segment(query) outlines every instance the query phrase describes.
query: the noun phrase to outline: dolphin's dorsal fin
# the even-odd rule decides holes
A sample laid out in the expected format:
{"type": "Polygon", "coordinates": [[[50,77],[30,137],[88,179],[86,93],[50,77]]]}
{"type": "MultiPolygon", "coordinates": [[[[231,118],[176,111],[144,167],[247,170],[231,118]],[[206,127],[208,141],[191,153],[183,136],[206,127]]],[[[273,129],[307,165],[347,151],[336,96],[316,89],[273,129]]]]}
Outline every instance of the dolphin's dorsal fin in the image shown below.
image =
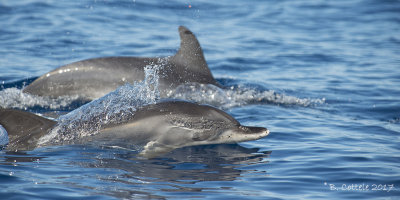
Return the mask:
{"type": "Polygon", "coordinates": [[[178,63],[191,71],[195,72],[197,74],[213,78],[212,74],[208,67],[207,63],[204,57],[202,49],[196,37],[190,30],[183,26],[179,26],[179,32],[181,41],[180,48],[176,55],[172,57],[173,62],[178,63]]]}
{"type": "Polygon", "coordinates": [[[17,110],[4,109],[0,109],[0,123],[8,133],[9,141],[8,149],[17,150],[29,150],[34,149],[37,143],[38,139],[44,135],[52,128],[53,128],[56,122],[36,115],[31,113],[17,110]]]}

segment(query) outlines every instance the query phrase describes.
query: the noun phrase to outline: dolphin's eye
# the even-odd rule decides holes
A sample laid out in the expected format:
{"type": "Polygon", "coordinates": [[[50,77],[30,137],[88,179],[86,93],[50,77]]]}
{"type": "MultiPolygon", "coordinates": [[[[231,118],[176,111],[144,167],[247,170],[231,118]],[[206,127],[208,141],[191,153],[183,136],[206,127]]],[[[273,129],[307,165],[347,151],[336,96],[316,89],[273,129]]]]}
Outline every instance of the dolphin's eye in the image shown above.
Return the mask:
{"type": "Polygon", "coordinates": [[[250,131],[249,130],[249,128],[244,126],[239,126],[239,128],[246,132],[250,131]]]}
{"type": "Polygon", "coordinates": [[[192,34],[192,32],[188,30],[183,33],[187,34],[192,34]]]}

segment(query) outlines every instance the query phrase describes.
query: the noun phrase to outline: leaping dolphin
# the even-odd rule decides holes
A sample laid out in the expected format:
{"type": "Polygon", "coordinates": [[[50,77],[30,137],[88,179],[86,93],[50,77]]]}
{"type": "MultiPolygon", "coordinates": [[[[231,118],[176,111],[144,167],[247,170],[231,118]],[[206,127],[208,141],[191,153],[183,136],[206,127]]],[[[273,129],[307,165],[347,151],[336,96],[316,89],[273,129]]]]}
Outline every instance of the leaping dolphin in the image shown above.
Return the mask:
{"type": "MultiPolygon", "coordinates": [[[[170,151],[174,149],[189,146],[212,144],[233,143],[254,140],[267,136],[269,132],[268,128],[243,126],[231,116],[225,112],[216,108],[206,105],[201,105],[183,101],[166,101],[149,105],[139,108],[129,120],[114,124],[110,124],[100,129],[98,133],[88,139],[81,138],[86,141],[107,141],[107,145],[115,145],[112,143],[125,143],[129,145],[140,145],[144,148],[139,155],[150,158],[170,151]]],[[[38,116],[27,112],[12,110],[0,110],[0,123],[5,129],[9,136],[9,144],[7,148],[12,149],[28,149],[37,147],[39,139],[47,134],[50,130],[56,126],[56,122],[38,116]]]]}
{"type": "Polygon", "coordinates": [[[48,96],[52,98],[56,98],[62,96],[77,96],[82,99],[87,100],[97,99],[114,90],[118,87],[128,82],[132,83],[144,80],[144,67],[148,65],[162,65],[161,69],[159,72],[160,77],[159,82],[159,90],[162,97],[169,91],[184,83],[195,82],[205,84],[210,84],[219,85],[211,73],[205,59],[200,45],[194,34],[184,26],[180,26],[179,31],[181,42],[179,51],[173,56],[161,58],[127,57],[106,57],[83,60],[60,67],[43,75],[22,90],[24,92],[41,96],[48,96]]]}

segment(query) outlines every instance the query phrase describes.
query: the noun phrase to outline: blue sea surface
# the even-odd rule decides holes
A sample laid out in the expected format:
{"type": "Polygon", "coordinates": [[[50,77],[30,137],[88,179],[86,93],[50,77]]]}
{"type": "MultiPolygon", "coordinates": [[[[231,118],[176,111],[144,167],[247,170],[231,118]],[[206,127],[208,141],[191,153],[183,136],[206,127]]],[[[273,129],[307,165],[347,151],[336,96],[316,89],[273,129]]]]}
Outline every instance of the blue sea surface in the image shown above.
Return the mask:
{"type": "MultiPolygon", "coordinates": [[[[210,145],[180,148],[160,157],[146,160],[137,157],[137,152],[124,149],[77,144],[44,147],[29,151],[0,151],[0,199],[400,199],[400,0],[325,0],[213,1],[209,0],[189,1],[122,0],[118,1],[99,0],[71,1],[10,0],[0,2],[0,107],[21,109],[45,115],[50,112],[66,113],[76,108],[67,100],[51,101],[24,95],[20,89],[36,78],[62,65],[89,58],[108,56],[125,56],[158,57],[175,55],[180,43],[178,26],[183,25],[189,28],[198,38],[211,71],[216,79],[225,87],[231,102],[219,106],[245,125],[268,127],[271,132],[269,136],[258,140],[236,144],[210,145]]],[[[207,92],[201,94],[197,100],[211,99],[207,92]]]]}

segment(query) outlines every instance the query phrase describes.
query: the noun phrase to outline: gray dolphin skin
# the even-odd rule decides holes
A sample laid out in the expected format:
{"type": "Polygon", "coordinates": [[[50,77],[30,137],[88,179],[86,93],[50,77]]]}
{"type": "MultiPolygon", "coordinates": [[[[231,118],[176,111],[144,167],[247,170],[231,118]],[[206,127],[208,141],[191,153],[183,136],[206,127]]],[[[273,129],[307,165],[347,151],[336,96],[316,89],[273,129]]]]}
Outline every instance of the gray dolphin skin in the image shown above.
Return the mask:
{"type": "Polygon", "coordinates": [[[22,90],[23,92],[40,96],[47,96],[53,98],[57,98],[61,96],[77,96],[82,99],[87,100],[92,100],[101,97],[127,82],[131,83],[144,80],[144,67],[148,65],[161,65],[163,66],[159,72],[159,90],[162,97],[169,91],[184,83],[195,82],[205,84],[210,84],[219,85],[213,77],[204,57],[201,47],[196,37],[190,30],[183,26],[179,26],[179,31],[181,42],[179,51],[173,56],[161,58],[129,57],[106,57],[83,60],[63,66],[43,75],[22,90]]]}
{"type": "MultiPolygon", "coordinates": [[[[121,142],[131,145],[140,145],[144,148],[140,153],[141,157],[151,158],[180,147],[211,144],[234,143],[259,139],[268,135],[270,130],[260,127],[243,126],[231,116],[225,112],[216,108],[206,105],[200,105],[184,101],[166,101],[155,104],[148,105],[138,109],[130,120],[115,124],[110,124],[99,131],[99,133],[87,140],[91,142],[96,141],[107,141],[107,144],[113,145],[113,142],[121,142]]],[[[47,134],[56,124],[56,122],[35,115],[27,112],[11,110],[0,110],[0,124],[5,128],[8,133],[10,142],[7,149],[29,149],[36,146],[39,138],[47,134]]]]}
{"type": "Polygon", "coordinates": [[[9,139],[9,143],[7,147],[9,149],[18,150],[16,149],[27,150],[35,148],[40,137],[44,136],[47,133],[57,124],[57,122],[41,117],[31,113],[17,110],[4,109],[0,109],[0,125],[2,125],[8,134],[9,139]]]}

